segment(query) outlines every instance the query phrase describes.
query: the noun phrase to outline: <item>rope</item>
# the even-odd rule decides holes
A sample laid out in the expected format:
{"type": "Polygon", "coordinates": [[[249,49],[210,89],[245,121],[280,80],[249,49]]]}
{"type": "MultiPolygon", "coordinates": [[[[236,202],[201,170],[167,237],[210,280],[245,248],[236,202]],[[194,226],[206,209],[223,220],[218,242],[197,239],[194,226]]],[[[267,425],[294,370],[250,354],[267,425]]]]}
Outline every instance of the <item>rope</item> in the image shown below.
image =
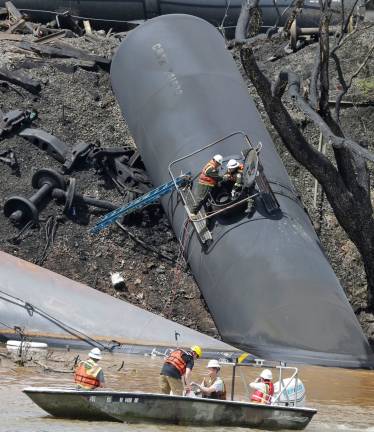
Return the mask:
{"type": "Polygon", "coordinates": [[[35,313],[46,319],[58,327],[70,334],[81,340],[94,347],[99,346],[104,350],[110,351],[110,349],[98,341],[82,332],[66,324],[54,317],[45,312],[39,308],[27,302],[4,291],[0,290],[0,292],[9,298],[0,295],[0,299],[1,299],[7,302],[25,309],[31,317],[35,313]]]}
{"type": "Polygon", "coordinates": [[[52,216],[48,217],[48,218],[45,225],[45,245],[42,253],[39,257],[35,259],[34,263],[42,266],[50,252],[51,248],[52,247],[53,247],[54,242],[59,223],[59,219],[52,215],[52,216]]]}
{"type": "Polygon", "coordinates": [[[26,223],[18,233],[18,234],[12,237],[7,239],[7,242],[14,243],[21,242],[25,237],[22,236],[25,235],[26,235],[30,229],[34,226],[35,222],[32,220],[30,220],[30,221],[26,223]]]}
{"type": "Polygon", "coordinates": [[[195,222],[199,222],[211,218],[216,215],[224,212],[231,208],[233,208],[240,205],[249,200],[259,195],[259,193],[256,193],[246,198],[235,203],[220,210],[206,214],[208,215],[199,219],[194,219],[191,221],[195,222]]]}
{"type": "Polygon", "coordinates": [[[145,249],[154,253],[158,256],[176,264],[178,264],[177,260],[163,253],[158,249],[148,244],[139,238],[137,237],[132,233],[118,221],[115,221],[116,225],[132,239],[132,240],[140,245],[145,249]]]}

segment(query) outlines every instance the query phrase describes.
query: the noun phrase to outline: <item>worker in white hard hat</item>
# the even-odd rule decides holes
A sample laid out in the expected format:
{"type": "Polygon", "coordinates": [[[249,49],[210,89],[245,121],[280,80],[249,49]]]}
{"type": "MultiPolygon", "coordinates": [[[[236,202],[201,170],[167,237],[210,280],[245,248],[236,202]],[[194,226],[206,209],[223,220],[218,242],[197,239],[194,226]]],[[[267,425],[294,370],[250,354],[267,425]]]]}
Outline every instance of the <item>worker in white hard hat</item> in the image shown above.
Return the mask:
{"type": "Polygon", "coordinates": [[[230,159],[227,164],[226,171],[223,176],[223,180],[232,184],[232,196],[234,197],[236,192],[240,192],[243,187],[243,171],[244,167],[243,163],[239,163],[236,159],[230,159]]]}
{"type": "Polygon", "coordinates": [[[250,383],[250,387],[255,390],[251,396],[250,401],[255,403],[262,404],[270,404],[272,397],[274,394],[274,386],[272,380],[273,378],[271,370],[267,369],[264,369],[259,376],[254,382],[250,383]]]}
{"type": "Polygon", "coordinates": [[[198,182],[196,190],[195,203],[191,209],[191,219],[194,219],[201,208],[206,202],[209,196],[209,195],[222,179],[222,177],[219,173],[219,169],[223,162],[223,158],[221,154],[216,154],[203,168],[199,176],[198,182]]]}
{"type": "MultiPolygon", "coordinates": [[[[226,171],[223,176],[223,181],[227,183],[231,184],[231,197],[234,199],[238,197],[243,189],[243,176],[244,164],[235,159],[230,159],[227,164],[226,171]]],[[[252,198],[248,198],[247,207],[245,211],[247,213],[251,213],[254,203],[252,198]]]]}
{"type": "Polygon", "coordinates": [[[80,362],[75,370],[74,379],[78,389],[82,390],[93,390],[99,387],[103,387],[104,383],[104,374],[102,369],[97,363],[102,359],[102,355],[100,349],[95,347],[90,351],[88,355],[88,359],[80,362]]]}
{"type": "Polygon", "coordinates": [[[220,369],[220,365],[218,361],[213,359],[208,362],[207,366],[208,372],[208,376],[204,378],[200,385],[194,383],[194,385],[200,389],[203,398],[217,399],[226,400],[226,389],[225,384],[223,380],[219,375],[220,369]]]}

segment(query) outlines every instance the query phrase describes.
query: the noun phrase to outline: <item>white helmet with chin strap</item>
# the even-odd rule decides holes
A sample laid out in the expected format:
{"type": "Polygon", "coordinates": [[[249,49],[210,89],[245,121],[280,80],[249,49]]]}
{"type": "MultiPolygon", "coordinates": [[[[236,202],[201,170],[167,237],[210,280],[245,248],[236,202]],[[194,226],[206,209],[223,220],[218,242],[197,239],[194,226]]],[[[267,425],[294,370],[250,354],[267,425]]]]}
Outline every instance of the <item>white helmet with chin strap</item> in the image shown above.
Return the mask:
{"type": "Polygon", "coordinates": [[[102,359],[102,355],[100,349],[96,347],[89,352],[88,356],[93,359],[101,360],[102,359]]]}
{"type": "Polygon", "coordinates": [[[230,159],[227,164],[227,168],[230,169],[234,169],[239,167],[239,163],[238,161],[234,159],[230,159]]]}
{"type": "Polygon", "coordinates": [[[221,165],[223,161],[223,156],[219,154],[217,154],[213,156],[213,161],[214,159],[217,163],[221,165]]]}

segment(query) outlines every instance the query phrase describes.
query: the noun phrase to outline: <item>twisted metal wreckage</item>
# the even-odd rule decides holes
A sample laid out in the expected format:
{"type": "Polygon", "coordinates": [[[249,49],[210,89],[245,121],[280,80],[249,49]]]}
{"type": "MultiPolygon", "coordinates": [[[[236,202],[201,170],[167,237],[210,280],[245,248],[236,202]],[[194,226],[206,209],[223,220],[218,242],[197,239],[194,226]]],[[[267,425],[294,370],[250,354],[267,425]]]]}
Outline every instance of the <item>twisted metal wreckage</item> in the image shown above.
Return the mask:
{"type": "MultiPolygon", "coordinates": [[[[281,209],[270,215],[264,201],[256,200],[255,212],[249,217],[241,212],[218,216],[209,227],[210,241],[202,246],[198,231],[188,229],[185,206],[177,190],[161,201],[178,238],[182,236],[186,257],[223,340],[238,348],[270,360],[344,367],[374,367],[374,359],[372,351],[341,287],[324,254],[318,238],[296,193],[232,58],[225,48],[224,40],[213,26],[198,18],[186,15],[166,15],[148,21],[129,33],[113,58],[111,74],[113,89],[154,185],[159,186],[184,173],[197,174],[197,170],[215,153],[227,155],[240,155],[248,144],[258,147],[262,143],[260,158],[267,179],[281,209]]],[[[94,345],[104,344],[111,349],[118,343],[134,346],[169,347],[175,345],[175,334],[181,334],[179,342],[183,347],[195,342],[216,353],[233,350],[227,345],[48,271],[1,253],[0,258],[1,289],[0,308],[0,333],[4,339],[27,335],[36,340],[48,340],[61,345],[78,341],[94,345]]]]}

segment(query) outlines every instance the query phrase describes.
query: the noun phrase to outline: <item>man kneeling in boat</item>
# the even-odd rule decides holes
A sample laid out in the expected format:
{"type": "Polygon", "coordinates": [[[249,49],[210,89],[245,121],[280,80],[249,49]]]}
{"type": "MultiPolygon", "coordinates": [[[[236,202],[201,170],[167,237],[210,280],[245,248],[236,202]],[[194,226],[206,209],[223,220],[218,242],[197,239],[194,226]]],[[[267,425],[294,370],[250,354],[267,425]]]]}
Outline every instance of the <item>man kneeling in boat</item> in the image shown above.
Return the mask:
{"type": "Polygon", "coordinates": [[[202,349],[197,345],[191,347],[190,351],[185,351],[181,349],[178,349],[172,352],[166,359],[162,368],[159,381],[161,394],[183,395],[184,391],[189,392],[191,389],[191,374],[194,364],[194,359],[202,356],[202,349]],[[183,387],[182,378],[184,382],[184,386],[183,387]]]}
{"type": "Polygon", "coordinates": [[[264,369],[261,373],[259,378],[258,378],[253,382],[248,385],[255,390],[251,396],[251,402],[262,404],[270,404],[272,397],[274,393],[274,386],[272,380],[272,372],[268,369],[264,369]]]}
{"type": "Polygon", "coordinates": [[[208,370],[208,377],[204,378],[204,379],[201,385],[193,383],[198,387],[202,394],[202,398],[208,398],[215,399],[226,400],[226,391],[225,384],[221,377],[219,376],[220,366],[218,361],[213,359],[209,361],[207,366],[208,370]]]}
{"type": "Polygon", "coordinates": [[[89,390],[93,390],[99,387],[103,387],[104,381],[104,374],[102,368],[97,364],[102,358],[101,352],[99,348],[93,348],[88,355],[88,359],[80,362],[77,367],[75,371],[74,379],[78,389],[89,390]]]}

